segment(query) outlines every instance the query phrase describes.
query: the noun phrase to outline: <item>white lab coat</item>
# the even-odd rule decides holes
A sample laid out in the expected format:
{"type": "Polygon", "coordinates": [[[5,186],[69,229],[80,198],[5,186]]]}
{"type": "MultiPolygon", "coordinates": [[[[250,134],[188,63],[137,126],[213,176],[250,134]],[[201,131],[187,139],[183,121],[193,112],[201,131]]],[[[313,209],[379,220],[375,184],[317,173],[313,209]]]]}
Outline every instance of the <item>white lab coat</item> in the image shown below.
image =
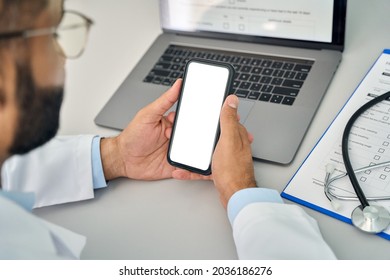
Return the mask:
{"type": "MultiPolygon", "coordinates": [[[[56,204],[93,198],[91,155],[91,147],[93,136],[74,136],[70,137],[57,137],[45,145],[24,156],[16,156],[7,161],[2,168],[2,186],[5,191],[15,191],[34,192],[36,196],[35,207],[39,207],[56,204]]],[[[297,206],[274,203],[259,202],[247,205],[239,212],[232,225],[234,238],[239,258],[246,259],[322,259],[334,258],[332,251],[323,240],[316,222],[297,206]]],[[[0,231],[0,258],[46,259],[51,258],[78,258],[85,243],[85,238],[45,222],[22,209],[6,199],[0,197],[0,223],[3,227],[0,231]]]]}
{"type": "MultiPolygon", "coordinates": [[[[57,137],[46,144],[23,156],[14,156],[5,162],[2,168],[2,187],[4,191],[10,191],[31,192],[35,193],[35,202],[34,207],[39,207],[94,198],[92,175],[91,150],[93,136],[83,136],[75,136],[57,137]]],[[[6,198],[0,197],[0,259],[78,259],[86,242],[86,238],[62,228],[46,222],[30,213],[6,198]]]]}
{"type": "Polygon", "coordinates": [[[286,260],[293,259],[320,259],[320,260],[336,258],[333,252],[324,240],[322,236],[316,221],[305,212],[298,206],[279,203],[263,202],[256,202],[246,206],[239,212],[232,225],[233,229],[233,234],[236,245],[238,255],[240,259],[282,259],[286,260]]]}
{"type": "Polygon", "coordinates": [[[60,136],[56,137],[43,146],[36,149],[26,155],[20,156],[14,156],[5,162],[2,169],[2,186],[5,191],[12,191],[31,192],[35,193],[35,203],[34,207],[40,207],[57,204],[94,198],[91,156],[92,140],[94,136],[90,135],[83,135],[81,136],[60,136]]]}

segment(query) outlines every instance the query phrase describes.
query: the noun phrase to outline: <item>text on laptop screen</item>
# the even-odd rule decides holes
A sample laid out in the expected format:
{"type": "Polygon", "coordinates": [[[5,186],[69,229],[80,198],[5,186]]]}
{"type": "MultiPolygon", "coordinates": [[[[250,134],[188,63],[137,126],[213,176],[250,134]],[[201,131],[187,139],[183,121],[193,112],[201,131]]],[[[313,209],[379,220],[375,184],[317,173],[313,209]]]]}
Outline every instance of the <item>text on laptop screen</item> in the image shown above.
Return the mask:
{"type": "Polygon", "coordinates": [[[201,31],[209,31],[214,32],[277,38],[310,41],[328,43],[332,42],[332,31],[334,0],[218,0],[165,0],[160,2],[162,6],[161,12],[162,28],[170,30],[175,30],[184,32],[201,31]]]}

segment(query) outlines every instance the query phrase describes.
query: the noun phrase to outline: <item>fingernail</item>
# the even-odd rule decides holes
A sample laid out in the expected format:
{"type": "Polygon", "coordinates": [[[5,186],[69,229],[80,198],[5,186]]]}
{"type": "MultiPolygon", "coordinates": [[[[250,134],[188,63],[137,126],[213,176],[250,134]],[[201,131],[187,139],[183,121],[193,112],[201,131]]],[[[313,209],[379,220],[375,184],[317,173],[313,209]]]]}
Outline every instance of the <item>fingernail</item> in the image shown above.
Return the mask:
{"type": "Polygon", "coordinates": [[[238,96],[233,95],[233,96],[229,98],[228,103],[228,105],[232,108],[236,109],[238,107],[238,103],[239,101],[237,97],[238,96]]]}

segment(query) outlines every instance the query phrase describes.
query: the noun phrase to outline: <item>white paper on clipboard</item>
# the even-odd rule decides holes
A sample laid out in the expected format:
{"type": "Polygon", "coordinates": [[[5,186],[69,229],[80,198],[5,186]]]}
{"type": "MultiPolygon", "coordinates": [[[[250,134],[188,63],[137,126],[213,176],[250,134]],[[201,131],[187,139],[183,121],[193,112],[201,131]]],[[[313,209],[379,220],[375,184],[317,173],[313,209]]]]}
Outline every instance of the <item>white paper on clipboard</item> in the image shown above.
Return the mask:
{"type": "MultiPolygon", "coordinates": [[[[390,49],[386,49],[379,57],[341,110],[286,187],[282,193],[282,197],[298,203],[351,224],[351,214],[354,208],[359,205],[359,201],[339,201],[341,206],[339,210],[334,209],[324,193],[325,168],[328,163],[332,163],[336,169],[335,175],[345,172],[341,150],[341,139],[346,124],[351,116],[356,110],[375,96],[382,94],[390,90],[390,49]]],[[[350,134],[350,156],[353,167],[355,169],[375,163],[379,163],[390,160],[390,101],[384,101],[365,112],[356,122],[350,134]]],[[[386,195],[390,196],[390,165],[370,171],[360,173],[356,176],[362,188],[367,196],[375,195],[380,196],[386,195]]],[[[350,180],[346,177],[336,181],[331,186],[334,192],[346,196],[355,195],[350,180]]],[[[375,201],[369,203],[382,205],[390,211],[390,201],[375,201]]],[[[390,228],[377,235],[390,240],[390,228]]]]}

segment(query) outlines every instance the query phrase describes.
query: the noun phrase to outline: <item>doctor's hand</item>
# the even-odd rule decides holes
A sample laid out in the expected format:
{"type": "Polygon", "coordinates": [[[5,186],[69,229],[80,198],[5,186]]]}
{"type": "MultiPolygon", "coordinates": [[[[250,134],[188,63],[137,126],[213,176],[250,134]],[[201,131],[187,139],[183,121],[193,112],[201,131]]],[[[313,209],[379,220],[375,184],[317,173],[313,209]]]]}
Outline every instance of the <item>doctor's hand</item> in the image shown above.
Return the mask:
{"type": "Polygon", "coordinates": [[[173,167],[169,165],[166,158],[169,138],[166,135],[166,130],[172,127],[172,122],[167,119],[164,115],[174,104],[177,100],[179,95],[181,84],[180,79],[167,91],[159,98],[145,107],[137,113],[133,120],[129,124],[117,137],[111,138],[106,138],[101,140],[101,154],[104,173],[106,180],[111,180],[120,177],[125,177],[135,179],[150,180],[154,180],[172,177],[173,167]]]}
{"type": "Polygon", "coordinates": [[[251,143],[253,140],[253,136],[247,132],[244,126],[239,123],[239,118],[237,113],[238,103],[238,97],[230,94],[224,102],[220,117],[220,122],[221,134],[214,153],[212,163],[212,175],[214,183],[219,193],[222,204],[225,208],[230,198],[235,192],[245,188],[256,187],[251,149],[251,143]]]}
{"type": "MultiPolygon", "coordinates": [[[[121,177],[144,180],[155,180],[167,178],[171,178],[175,172],[181,172],[167,162],[167,151],[174,118],[173,111],[165,117],[166,112],[171,108],[178,99],[182,81],[178,80],[173,86],[156,100],[138,112],[134,118],[129,124],[118,136],[111,138],[102,138],[100,147],[104,174],[106,180],[110,180],[121,177]]],[[[200,176],[195,175],[192,179],[199,179],[200,176]]]]}

